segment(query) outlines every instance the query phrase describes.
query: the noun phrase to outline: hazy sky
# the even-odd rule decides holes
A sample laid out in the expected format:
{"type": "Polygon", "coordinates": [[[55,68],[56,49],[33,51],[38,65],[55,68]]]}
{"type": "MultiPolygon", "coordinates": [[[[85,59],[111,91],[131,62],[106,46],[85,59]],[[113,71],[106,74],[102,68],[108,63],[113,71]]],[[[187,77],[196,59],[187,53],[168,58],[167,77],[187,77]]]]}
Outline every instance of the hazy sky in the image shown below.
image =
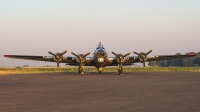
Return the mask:
{"type": "Polygon", "coordinates": [[[33,65],[44,65],[44,62],[26,61],[21,60],[9,59],[3,57],[4,54],[27,55],[49,55],[46,51],[61,52],[68,49],[68,53],[64,56],[72,56],[70,52],[80,53],[93,52],[101,40],[102,43],[111,57],[110,51],[114,51],[117,53],[125,53],[135,51],[140,52],[152,49],[155,50],[149,55],[161,55],[174,54],[178,52],[184,54],[191,51],[196,52],[200,52],[200,0],[0,0],[0,66],[14,66],[26,64],[33,65]]]}

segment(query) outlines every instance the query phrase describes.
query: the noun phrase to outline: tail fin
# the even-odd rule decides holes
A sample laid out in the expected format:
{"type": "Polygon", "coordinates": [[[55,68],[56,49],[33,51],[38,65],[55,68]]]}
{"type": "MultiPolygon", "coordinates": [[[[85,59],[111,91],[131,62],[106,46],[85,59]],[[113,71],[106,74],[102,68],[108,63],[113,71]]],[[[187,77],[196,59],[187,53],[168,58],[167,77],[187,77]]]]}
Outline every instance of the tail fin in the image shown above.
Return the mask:
{"type": "Polygon", "coordinates": [[[101,43],[100,41],[98,47],[100,48],[101,46],[102,48],[101,43]]]}

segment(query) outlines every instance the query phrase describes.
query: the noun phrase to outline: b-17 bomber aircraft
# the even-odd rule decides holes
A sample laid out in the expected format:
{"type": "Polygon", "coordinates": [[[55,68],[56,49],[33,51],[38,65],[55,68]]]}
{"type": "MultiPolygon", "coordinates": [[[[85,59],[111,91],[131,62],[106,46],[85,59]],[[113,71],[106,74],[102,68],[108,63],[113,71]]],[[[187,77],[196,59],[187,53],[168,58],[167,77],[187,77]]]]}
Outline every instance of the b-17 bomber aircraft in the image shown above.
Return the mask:
{"type": "Polygon", "coordinates": [[[64,53],[57,53],[47,52],[53,56],[38,56],[18,55],[4,55],[4,57],[18,59],[22,59],[33,60],[42,61],[55,62],[57,63],[57,67],[59,67],[59,63],[66,63],[66,65],[80,66],[78,68],[78,75],[80,75],[84,74],[84,66],[95,66],[100,74],[106,66],[117,66],[118,68],[119,75],[123,75],[123,65],[130,65],[134,63],[140,62],[143,63],[144,68],[145,66],[145,62],[151,61],[164,60],[180,58],[186,58],[196,56],[196,54],[176,55],[165,55],[151,56],[147,56],[153,51],[151,50],[146,53],[144,52],[139,53],[137,52],[132,52],[138,56],[128,56],[132,53],[122,54],[118,54],[114,52],[110,52],[116,57],[108,57],[108,53],[107,55],[105,48],[101,44],[100,42],[99,44],[95,51],[94,52],[93,57],[86,57],[91,53],[89,52],[85,54],[77,54],[73,52],[70,53],[73,55],[75,56],[73,57],[69,57],[63,56],[67,51],[62,52],[64,53]]]}

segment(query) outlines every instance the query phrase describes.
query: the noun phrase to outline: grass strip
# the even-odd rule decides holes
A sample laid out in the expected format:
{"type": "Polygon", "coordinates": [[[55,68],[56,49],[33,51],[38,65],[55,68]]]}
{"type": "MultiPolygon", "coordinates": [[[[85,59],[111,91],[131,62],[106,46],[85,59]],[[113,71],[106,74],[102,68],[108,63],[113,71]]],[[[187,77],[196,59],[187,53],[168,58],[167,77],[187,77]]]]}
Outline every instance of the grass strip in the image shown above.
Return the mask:
{"type": "MultiPolygon", "coordinates": [[[[22,74],[39,73],[47,73],[64,72],[77,72],[78,68],[76,67],[68,67],[64,68],[0,68],[0,74],[22,74]]],[[[139,67],[124,67],[124,72],[154,72],[158,71],[167,72],[200,72],[200,67],[149,67],[145,68],[139,67]]],[[[117,72],[117,68],[115,67],[106,67],[105,69],[104,67],[104,72],[117,72]]],[[[97,69],[93,67],[88,68],[88,67],[83,70],[87,71],[89,70],[91,72],[97,72],[97,69]]]]}

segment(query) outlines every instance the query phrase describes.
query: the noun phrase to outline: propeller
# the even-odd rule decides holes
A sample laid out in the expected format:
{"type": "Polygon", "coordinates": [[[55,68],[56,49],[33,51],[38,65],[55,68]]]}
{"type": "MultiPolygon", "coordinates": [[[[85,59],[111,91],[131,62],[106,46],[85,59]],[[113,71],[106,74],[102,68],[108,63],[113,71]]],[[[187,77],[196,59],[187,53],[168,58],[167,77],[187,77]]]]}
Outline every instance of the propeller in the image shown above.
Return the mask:
{"type": "Polygon", "coordinates": [[[147,53],[141,52],[142,53],[132,52],[135,53],[137,55],[138,55],[140,62],[144,63],[143,64],[143,67],[145,67],[145,63],[147,60],[147,55],[151,53],[153,50],[148,51],[147,53]]]}
{"type": "Polygon", "coordinates": [[[72,52],[70,53],[75,56],[76,56],[76,61],[80,64],[79,67],[78,74],[83,74],[83,68],[86,61],[86,56],[87,56],[91,53],[89,52],[85,54],[78,54],[78,55],[72,52]]]}
{"type": "Polygon", "coordinates": [[[77,57],[77,62],[82,63],[83,63],[87,60],[84,58],[90,54],[90,52],[89,52],[85,54],[78,54],[78,55],[72,52],[71,53],[71,54],[77,57]]]}
{"type": "Polygon", "coordinates": [[[54,56],[54,59],[57,63],[57,67],[59,67],[59,63],[63,60],[63,56],[67,51],[68,50],[64,51],[63,53],[55,53],[55,54],[49,51],[48,53],[54,56]]]}
{"type": "Polygon", "coordinates": [[[125,62],[125,57],[131,54],[132,53],[128,53],[124,55],[120,54],[116,54],[115,52],[111,52],[112,54],[116,56],[116,58],[117,62],[123,64],[121,63],[125,62]]]}

